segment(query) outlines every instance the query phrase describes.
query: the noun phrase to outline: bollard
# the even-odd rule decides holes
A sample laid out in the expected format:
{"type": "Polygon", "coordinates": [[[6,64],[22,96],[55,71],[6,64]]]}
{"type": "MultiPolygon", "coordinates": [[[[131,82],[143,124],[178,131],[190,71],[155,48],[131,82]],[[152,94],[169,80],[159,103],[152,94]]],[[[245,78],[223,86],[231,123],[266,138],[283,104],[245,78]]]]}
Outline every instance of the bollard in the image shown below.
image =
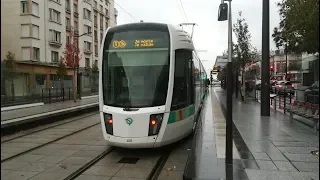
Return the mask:
{"type": "Polygon", "coordinates": [[[284,108],[284,113],[286,113],[286,101],[287,93],[285,91],[284,96],[284,103],[283,110],[284,108]]]}
{"type": "Polygon", "coordinates": [[[63,103],[65,99],[64,94],[64,88],[62,88],[62,91],[63,101],[63,103]]]}
{"type": "Polygon", "coordinates": [[[43,88],[42,91],[42,102],[44,102],[43,92],[43,88]]]}
{"type": "Polygon", "coordinates": [[[69,90],[69,100],[71,100],[70,97],[70,87],[69,90]]]}
{"type": "Polygon", "coordinates": [[[276,112],[277,111],[276,102],[276,97],[274,97],[274,111],[276,112]]]}
{"type": "Polygon", "coordinates": [[[51,89],[49,87],[49,103],[51,103],[51,89]]]}

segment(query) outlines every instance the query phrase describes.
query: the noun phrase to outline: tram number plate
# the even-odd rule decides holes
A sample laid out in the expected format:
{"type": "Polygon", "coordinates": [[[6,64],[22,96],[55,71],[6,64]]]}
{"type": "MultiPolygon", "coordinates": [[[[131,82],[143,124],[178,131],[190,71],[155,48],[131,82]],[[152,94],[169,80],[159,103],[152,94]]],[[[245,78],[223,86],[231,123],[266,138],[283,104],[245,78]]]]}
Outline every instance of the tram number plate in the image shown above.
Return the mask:
{"type": "Polygon", "coordinates": [[[132,139],[127,139],[127,142],[132,142],[132,139]]]}

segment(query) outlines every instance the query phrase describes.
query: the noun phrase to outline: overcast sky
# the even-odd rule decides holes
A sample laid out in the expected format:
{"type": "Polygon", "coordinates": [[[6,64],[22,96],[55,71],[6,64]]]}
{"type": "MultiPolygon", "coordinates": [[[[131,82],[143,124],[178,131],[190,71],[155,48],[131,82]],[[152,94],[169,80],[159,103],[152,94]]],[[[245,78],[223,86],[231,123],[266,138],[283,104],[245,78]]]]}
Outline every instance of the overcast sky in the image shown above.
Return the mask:
{"type": "MultiPolygon", "coordinates": [[[[186,22],[183,13],[181,2],[187,18],[188,22],[193,22],[199,25],[195,27],[194,38],[194,43],[197,50],[207,50],[207,52],[199,52],[200,59],[208,61],[202,61],[207,71],[213,67],[217,55],[221,55],[223,51],[227,49],[227,21],[221,22],[217,21],[218,11],[220,0],[180,0],[154,0],[115,0],[116,4],[115,6],[118,10],[118,24],[121,24],[135,22],[142,20],[145,22],[156,22],[167,23],[177,25],[182,22],[186,22]]],[[[246,20],[249,26],[249,30],[252,36],[251,44],[259,50],[261,50],[262,18],[262,0],[258,1],[254,0],[232,0],[232,12],[233,24],[235,23],[238,16],[238,12],[242,10],[242,15],[246,20]]],[[[270,49],[276,49],[271,37],[273,28],[278,25],[279,21],[278,9],[276,4],[280,0],[270,0],[270,49]]],[[[232,41],[236,41],[235,36],[232,41]]]]}

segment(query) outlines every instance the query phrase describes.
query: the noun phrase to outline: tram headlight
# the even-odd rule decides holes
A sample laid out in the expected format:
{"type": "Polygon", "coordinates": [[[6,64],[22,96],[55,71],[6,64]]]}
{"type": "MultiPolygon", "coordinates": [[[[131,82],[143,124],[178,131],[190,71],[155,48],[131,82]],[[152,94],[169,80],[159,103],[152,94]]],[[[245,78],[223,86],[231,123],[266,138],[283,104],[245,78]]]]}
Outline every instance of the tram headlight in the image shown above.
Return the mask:
{"type": "Polygon", "coordinates": [[[107,133],[108,134],[113,135],[113,119],[111,114],[104,113],[104,120],[107,133]]]}
{"type": "Polygon", "coordinates": [[[162,113],[160,114],[156,114],[150,115],[149,130],[148,136],[158,135],[156,134],[158,134],[163,120],[163,116],[164,114],[162,113]]]}

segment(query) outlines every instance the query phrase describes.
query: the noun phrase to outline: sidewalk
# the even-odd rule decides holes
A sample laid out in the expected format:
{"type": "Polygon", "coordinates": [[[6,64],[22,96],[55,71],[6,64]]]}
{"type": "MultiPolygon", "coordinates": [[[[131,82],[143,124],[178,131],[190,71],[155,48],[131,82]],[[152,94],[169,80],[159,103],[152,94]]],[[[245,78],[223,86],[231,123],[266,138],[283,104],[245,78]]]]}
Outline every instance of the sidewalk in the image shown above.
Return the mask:
{"type": "MultiPolygon", "coordinates": [[[[279,179],[294,179],[298,180],[305,179],[319,179],[319,157],[312,155],[310,151],[319,150],[319,137],[313,132],[311,128],[295,121],[290,121],[290,117],[282,113],[271,111],[270,117],[260,117],[260,103],[250,100],[248,100],[246,104],[244,104],[234,97],[233,102],[233,117],[234,129],[239,132],[240,138],[234,139],[242,161],[245,166],[245,170],[247,175],[250,180],[259,180],[270,179],[274,180],[279,179]],[[238,144],[243,140],[244,144],[238,144]]],[[[224,112],[225,110],[226,98],[224,89],[218,88],[212,88],[214,95],[219,99],[216,103],[221,104],[224,112]]]]}

